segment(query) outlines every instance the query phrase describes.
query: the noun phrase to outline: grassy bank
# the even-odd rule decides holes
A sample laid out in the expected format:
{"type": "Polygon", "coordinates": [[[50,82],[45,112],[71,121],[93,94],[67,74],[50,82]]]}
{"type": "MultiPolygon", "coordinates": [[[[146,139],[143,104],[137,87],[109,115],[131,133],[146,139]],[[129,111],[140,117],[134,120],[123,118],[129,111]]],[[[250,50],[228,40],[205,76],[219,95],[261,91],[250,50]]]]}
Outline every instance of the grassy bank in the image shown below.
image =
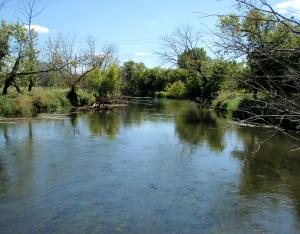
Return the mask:
{"type": "MultiPolygon", "coordinates": [[[[37,88],[30,92],[26,92],[19,94],[15,92],[11,92],[5,96],[0,96],[0,117],[31,117],[37,114],[42,113],[54,113],[69,112],[72,108],[71,104],[67,97],[68,90],[62,89],[51,89],[37,88]]],[[[94,102],[95,100],[94,96],[81,90],[78,91],[79,99],[79,103],[83,105],[88,105],[94,102]]]]}
{"type": "Polygon", "coordinates": [[[275,127],[279,127],[286,130],[299,131],[300,123],[298,119],[294,119],[283,115],[282,112],[283,110],[280,101],[275,98],[267,98],[260,94],[259,93],[257,99],[254,99],[251,94],[245,94],[241,92],[222,92],[213,102],[213,107],[216,112],[222,113],[226,115],[226,117],[235,121],[243,121],[247,124],[261,126],[275,127]]]}

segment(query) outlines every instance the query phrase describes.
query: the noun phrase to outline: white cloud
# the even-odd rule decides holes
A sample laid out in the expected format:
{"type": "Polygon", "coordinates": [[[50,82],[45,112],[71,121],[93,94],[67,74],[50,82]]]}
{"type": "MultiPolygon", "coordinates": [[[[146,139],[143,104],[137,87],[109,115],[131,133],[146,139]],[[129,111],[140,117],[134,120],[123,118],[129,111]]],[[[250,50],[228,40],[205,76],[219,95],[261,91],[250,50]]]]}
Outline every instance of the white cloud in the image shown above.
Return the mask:
{"type": "Polygon", "coordinates": [[[300,18],[300,0],[285,0],[287,1],[283,1],[275,5],[276,6],[276,10],[281,14],[283,14],[293,16],[299,18],[300,18]]]}
{"type": "Polygon", "coordinates": [[[280,9],[281,10],[296,10],[296,11],[300,10],[300,0],[288,0],[286,1],[281,2],[277,4],[276,3],[276,8],[280,9]]]}
{"type": "MultiPolygon", "coordinates": [[[[31,25],[31,30],[32,28],[35,32],[40,33],[48,33],[51,31],[46,27],[45,27],[38,25],[31,25]]],[[[29,29],[29,25],[25,25],[24,28],[29,29]]]]}
{"type": "Polygon", "coordinates": [[[138,52],[134,54],[139,57],[151,56],[153,54],[149,53],[142,52],[138,52]]]}

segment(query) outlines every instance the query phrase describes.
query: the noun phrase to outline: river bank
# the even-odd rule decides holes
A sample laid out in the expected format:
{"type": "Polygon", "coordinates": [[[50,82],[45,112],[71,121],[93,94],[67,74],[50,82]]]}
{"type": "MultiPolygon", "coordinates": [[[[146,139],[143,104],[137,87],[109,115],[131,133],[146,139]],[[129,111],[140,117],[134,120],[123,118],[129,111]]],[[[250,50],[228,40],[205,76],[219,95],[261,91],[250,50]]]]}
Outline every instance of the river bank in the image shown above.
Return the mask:
{"type": "MultiPolygon", "coordinates": [[[[138,97],[122,96],[121,98],[107,99],[97,99],[92,94],[80,89],[78,91],[78,106],[72,105],[67,96],[69,90],[56,88],[50,89],[37,88],[30,92],[25,92],[21,94],[13,92],[5,96],[0,96],[0,117],[5,118],[22,118],[35,117],[40,114],[70,114],[93,111],[110,111],[118,108],[127,106],[129,100],[152,99],[156,97],[138,97]]],[[[190,100],[199,104],[202,108],[213,109],[217,114],[235,122],[237,124],[244,126],[255,126],[271,128],[273,126],[279,126],[284,129],[290,131],[298,132],[300,128],[300,123],[297,121],[291,121],[288,117],[284,118],[276,118],[282,114],[280,109],[271,108],[267,101],[260,99],[255,100],[250,94],[242,94],[237,92],[231,93],[222,93],[209,105],[204,105],[198,100],[190,100]]],[[[160,99],[166,99],[161,96],[160,99]]]]}
{"type": "Polygon", "coordinates": [[[67,96],[69,91],[66,89],[59,89],[55,88],[51,89],[37,88],[30,92],[24,92],[21,94],[14,92],[8,93],[10,94],[4,96],[0,96],[0,117],[5,118],[15,118],[32,117],[36,116],[40,114],[51,114],[72,113],[92,111],[107,110],[111,110],[115,108],[122,107],[127,105],[127,101],[118,99],[103,99],[97,100],[94,95],[85,91],[80,89],[77,91],[78,97],[78,106],[73,106],[67,96]]]}

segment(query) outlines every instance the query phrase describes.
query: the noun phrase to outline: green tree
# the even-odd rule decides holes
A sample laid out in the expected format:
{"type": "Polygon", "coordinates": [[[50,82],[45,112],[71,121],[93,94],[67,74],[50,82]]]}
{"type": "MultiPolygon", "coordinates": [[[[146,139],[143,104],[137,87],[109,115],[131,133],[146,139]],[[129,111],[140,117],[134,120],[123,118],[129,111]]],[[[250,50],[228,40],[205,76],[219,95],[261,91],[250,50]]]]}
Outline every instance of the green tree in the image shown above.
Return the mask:
{"type": "Polygon", "coordinates": [[[206,49],[200,48],[195,48],[186,50],[181,54],[178,59],[178,67],[181,68],[189,70],[197,71],[201,71],[202,64],[209,59],[205,50],[206,49]]]}
{"type": "Polygon", "coordinates": [[[4,21],[2,21],[0,30],[1,48],[0,66],[0,71],[5,78],[3,88],[2,94],[7,94],[8,88],[14,85],[18,92],[22,92],[17,83],[17,79],[22,72],[26,72],[26,62],[28,61],[28,57],[33,51],[35,49],[29,46],[29,36],[26,30],[22,25],[18,23],[14,24],[8,24],[4,21]]]}
{"type": "Polygon", "coordinates": [[[293,25],[288,22],[283,23],[277,19],[275,15],[261,11],[258,9],[247,9],[245,17],[241,17],[233,14],[228,16],[224,16],[220,18],[220,36],[224,43],[219,44],[227,51],[238,56],[243,56],[247,59],[249,68],[249,76],[245,76],[243,82],[247,84],[248,89],[253,91],[255,94],[259,91],[277,93],[287,95],[293,93],[298,92],[299,88],[298,81],[298,72],[300,68],[300,55],[299,57],[300,38],[292,32],[293,25]]]}
{"type": "Polygon", "coordinates": [[[122,90],[124,94],[134,96],[139,96],[140,94],[140,89],[139,85],[144,73],[147,68],[146,67],[143,63],[136,63],[133,61],[127,61],[129,62],[125,62],[122,68],[122,90]]]}
{"type": "Polygon", "coordinates": [[[121,70],[118,65],[114,64],[112,64],[104,73],[102,76],[101,73],[100,73],[98,91],[98,96],[104,98],[114,98],[119,96],[120,95],[121,81],[121,70]]]}
{"type": "Polygon", "coordinates": [[[189,98],[198,100],[200,102],[208,104],[215,98],[220,90],[223,83],[226,77],[229,72],[229,63],[221,59],[222,60],[216,60],[204,63],[203,63],[202,67],[201,72],[197,71],[191,71],[187,83],[187,95],[189,98]]]}
{"type": "Polygon", "coordinates": [[[181,99],[186,97],[186,86],[184,82],[180,81],[177,81],[167,87],[166,92],[168,93],[168,97],[176,98],[177,99],[181,99]]]}

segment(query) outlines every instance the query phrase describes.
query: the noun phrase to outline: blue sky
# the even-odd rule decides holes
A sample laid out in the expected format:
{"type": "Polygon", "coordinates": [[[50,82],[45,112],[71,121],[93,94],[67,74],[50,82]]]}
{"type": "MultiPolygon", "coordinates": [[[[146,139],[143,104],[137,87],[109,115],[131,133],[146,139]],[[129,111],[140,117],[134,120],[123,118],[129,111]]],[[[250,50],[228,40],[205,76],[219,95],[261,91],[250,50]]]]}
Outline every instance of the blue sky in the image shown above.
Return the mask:
{"type": "MultiPolygon", "coordinates": [[[[149,67],[158,66],[161,62],[153,52],[159,48],[159,38],[170,33],[177,27],[181,25],[190,24],[197,30],[203,33],[204,41],[208,35],[207,28],[214,29],[216,22],[216,18],[198,19],[199,14],[192,13],[198,11],[210,14],[220,14],[227,13],[233,10],[234,0],[143,0],[111,0],[107,1],[101,0],[43,0],[41,5],[45,7],[44,11],[35,19],[33,23],[40,26],[45,27],[44,33],[40,33],[40,44],[44,43],[49,36],[54,36],[59,32],[70,35],[74,35],[78,46],[83,45],[84,41],[87,36],[92,36],[96,39],[98,50],[107,42],[115,43],[119,49],[118,55],[121,62],[129,60],[142,61],[149,67]]],[[[1,13],[1,17],[13,21],[17,20],[17,12],[20,11],[21,0],[13,0],[1,13]]],[[[300,0],[270,0],[269,2],[274,5],[282,2],[282,10],[287,10],[292,8],[300,11],[300,0]]]]}

